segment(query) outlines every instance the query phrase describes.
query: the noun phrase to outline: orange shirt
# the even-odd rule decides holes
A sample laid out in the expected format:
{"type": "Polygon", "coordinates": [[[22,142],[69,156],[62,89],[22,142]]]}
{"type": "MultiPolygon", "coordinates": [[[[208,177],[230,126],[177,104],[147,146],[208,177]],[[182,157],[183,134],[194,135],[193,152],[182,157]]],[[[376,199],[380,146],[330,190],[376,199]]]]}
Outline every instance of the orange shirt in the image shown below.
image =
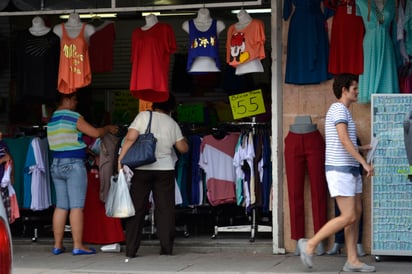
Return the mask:
{"type": "Polygon", "coordinates": [[[60,46],[60,58],[58,82],[58,89],[61,93],[68,94],[75,92],[79,88],[89,85],[92,77],[89,58],[88,47],[88,43],[84,36],[84,31],[86,24],[83,24],[80,32],[77,37],[71,38],[68,34],[63,23],[62,25],[62,34],[60,46]]]}
{"type": "Polygon", "coordinates": [[[236,30],[235,24],[231,25],[227,31],[226,54],[226,60],[229,65],[236,67],[241,64],[248,62],[252,60],[257,59],[261,60],[265,58],[265,53],[264,46],[265,40],[264,25],[262,20],[256,19],[252,19],[252,21],[244,28],[240,30],[236,30]]]}

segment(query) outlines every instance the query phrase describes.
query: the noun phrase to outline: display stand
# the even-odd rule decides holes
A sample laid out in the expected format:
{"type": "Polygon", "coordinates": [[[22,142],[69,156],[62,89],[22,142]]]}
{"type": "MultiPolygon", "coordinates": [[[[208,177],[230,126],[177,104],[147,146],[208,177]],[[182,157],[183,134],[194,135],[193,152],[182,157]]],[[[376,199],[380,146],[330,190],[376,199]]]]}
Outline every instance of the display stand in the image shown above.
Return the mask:
{"type": "Polygon", "coordinates": [[[256,234],[259,232],[272,232],[272,226],[263,225],[259,225],[257,224],[256,215],[256,208],[253,208],[251,213],[250,220],[250,224],[248,225],[239,225],[221,226],[215,225],[214,230],[214,234],[212,235],[212,239],[216,239],[219,232],[241,232],[250,233],[250,242],[254,242],[255,240],[256,234]]]}
{"type": "Polygon", "coordinates": [[[375,256],[376,261],[380,261],[380,256],[386,255],[391,256],[412,256],[412,183],[411,179],[412,153],[411,141],[412,135],[411,111],[412,103],[412,94],[373,94],[371,100],[372,137],[378,140],[373,159],[375,174],[372,178],[372,243],[371,254],[375,256]]]}
{"type": "MultiPolygon", "coordinates": [[[[155,235],[156,235],[157,230],[156,229],[154,214],[154,205],[152,202],[150,208],[148,212],[145,216],[145,220],[146,226],[144,226],[142,232],[144,235],[148,235],[149,239],[153,238],[151,237],[155,235]]],[[[175,229],[176,229],[176,232],[182,232],[184,237],[187,238],[190,236],[186,223],[182,225],[177,225],[175,229]]]]}
{"type": "MultiPolygon", "coordinates": [[[[214,225],[214,234],[212,235],[212,239],[216,239],[219,232],[231,232],[229,233],[237,232],[250,233],[250,237],[249,241],[254,243],[257,233],[262,232],[272,233],[272,226],[268,225],[259,225],[257,219],[257,209],[258,208],[254,207],[250,209],[250,216],[248,216],[248,224],[242,225],[234,225],[224,226],[214,225]]],[[[268,123],[260,123],[255,121],[255,117],[252,117],[252,122],[230,122],[226,123],[227,129],[229,131],[241,130],[242,132],[246,128],[250,131],[251,129],[254,135],[256,131],[256,126],[261,126],[266,127],[268,123]]],[[[218,221],[215,222],[218,223],[218,221]]]]}

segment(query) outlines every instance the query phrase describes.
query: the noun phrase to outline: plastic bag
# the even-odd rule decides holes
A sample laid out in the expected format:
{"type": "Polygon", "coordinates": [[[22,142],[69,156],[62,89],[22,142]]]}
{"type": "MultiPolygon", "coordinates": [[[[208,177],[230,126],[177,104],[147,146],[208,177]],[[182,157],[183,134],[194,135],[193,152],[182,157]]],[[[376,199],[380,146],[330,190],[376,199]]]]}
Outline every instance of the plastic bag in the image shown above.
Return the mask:
{"type": "Polygon", "coordinates": [[[135,215],[135,209],[132,202],[129,190],[129,186],[124,173],[122,169],[121,169],[118,175],[111,176],[111,183],[108,195],[105,203],[106,215],[109,217],[119,218],[123,218],[130,217],[135,215]]]}

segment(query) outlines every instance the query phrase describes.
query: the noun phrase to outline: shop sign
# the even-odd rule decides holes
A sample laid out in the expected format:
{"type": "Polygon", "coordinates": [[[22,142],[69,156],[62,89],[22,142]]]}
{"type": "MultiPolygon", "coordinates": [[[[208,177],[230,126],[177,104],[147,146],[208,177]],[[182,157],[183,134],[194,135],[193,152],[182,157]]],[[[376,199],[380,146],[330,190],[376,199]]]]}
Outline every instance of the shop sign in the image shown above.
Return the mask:
{"type": "Polygon", "coordinates": [[[231,95],[229,98],[233,116],[234,119],[238,119],[246,117],[249,117],[264,113],[266,112],[261,89],[255,90],[243,93],[231,95]]]}

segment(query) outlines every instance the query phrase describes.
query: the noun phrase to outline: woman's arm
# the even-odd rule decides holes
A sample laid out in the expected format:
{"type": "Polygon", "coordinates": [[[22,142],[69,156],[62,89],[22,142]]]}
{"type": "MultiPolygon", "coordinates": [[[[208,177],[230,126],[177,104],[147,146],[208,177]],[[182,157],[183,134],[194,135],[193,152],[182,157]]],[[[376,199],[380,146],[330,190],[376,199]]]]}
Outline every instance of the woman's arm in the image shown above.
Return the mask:
{"type": "Polygon", "coordinates": [[[362,165],[364,169],[367,173],[367,177],[371,177],[373,174],[373,166],[368,164],[364,158],[359,152],[351,141],[349,135],[348,131],[347,124],[343,123],[340,123],[336,125],[337,132],[340,140],[343,146],[347,152],[351,155],[362,165]]]}
{"type": "Polygon", "coordinates": [[[82,117],[80,117],[77,122],[77,129],[83,133],[91,137],[96,138],[101,137],[107,134],[108,133],[116,134],[118,130],[118,127],[114,125],[107,125],[103,127],[97,128],[96,128],[91,125],[82,117]]]}
{"type": "Polygon", "coordinates": [[[184,153],[188,152],[189,148],[188,142],[187,142],[186,138],[184,138],[181,140],[176,142],[175,145],[175,146],[178,151],[178,152],[183,153],[184,153]]]}
{"type": "Polygon", "coordinates": [[[137,129],[129,128],[127,133],[124,139],[118,159],[118,168],[119,170],[122,168],[121,161],[125,155],[126,153],[132,145],[137,139],[139,135],[139,131],[135,130],[137,129]]]}

